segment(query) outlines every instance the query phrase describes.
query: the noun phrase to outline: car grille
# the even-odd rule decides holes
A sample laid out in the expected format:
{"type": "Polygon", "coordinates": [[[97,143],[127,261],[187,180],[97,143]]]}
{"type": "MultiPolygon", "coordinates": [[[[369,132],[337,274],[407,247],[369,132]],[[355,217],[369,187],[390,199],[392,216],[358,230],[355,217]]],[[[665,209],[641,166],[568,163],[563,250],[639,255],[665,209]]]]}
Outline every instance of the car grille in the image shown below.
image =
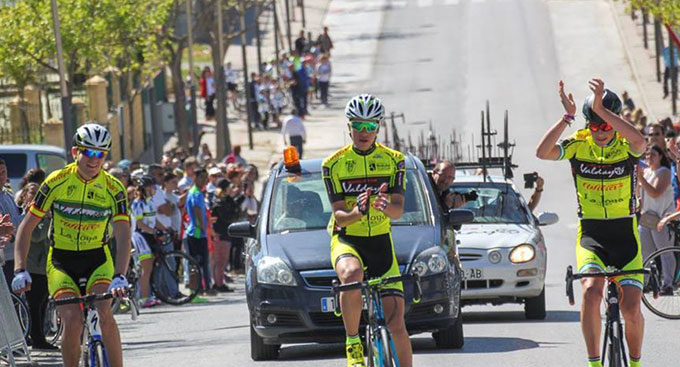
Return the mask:
{"type": "MultiPolygon", "coordinates": [[[[309,314],[312,321],[315,325],[320,326],[343,326],[343,321],[342,317],[338,317],[332,312],[310,312],[309,314]]],[[[362,313],[362,319],[361,323],[364,324],[367,317],[365,309],[362,313]]]]}
{"type": "Polygon", "coordinates": [[[503,280],[499,279],[492,279],[490,280],[475,280],[463,281],[462,288],[463,290],[472,289],[477,289],[498,288],[503,284],[503,280]]]}
{"type": "Polygon", "coordinates": [[[471,253],[460,253],[459,256],[460,261],[472,261],[480,259],[482,256],[481,254],[471,253]]]}
{"type": "Polygon", "coordinates": [[[313,277],[309,276],[304,278],[306,282],[309,286],[316,287],[326,287],[330,288],[332,285],[332,281],[338,278],[334,276],[325,276],[313,277]]]}

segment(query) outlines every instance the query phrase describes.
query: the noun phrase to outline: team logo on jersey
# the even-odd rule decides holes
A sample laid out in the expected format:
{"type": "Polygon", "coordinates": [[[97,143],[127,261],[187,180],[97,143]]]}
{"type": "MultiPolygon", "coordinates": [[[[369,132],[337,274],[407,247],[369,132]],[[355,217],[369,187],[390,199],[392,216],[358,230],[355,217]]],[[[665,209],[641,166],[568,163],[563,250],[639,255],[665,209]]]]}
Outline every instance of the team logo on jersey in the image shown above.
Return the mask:
{"type": "Polygon", "coordinates": [[[356,162],[353,160],[348,160],[345,162],[346,170],[349,173],[353,173],[356,165],[356,162]]]}
{"type": "Polygon", "coordinates": [[[69,185],[67,188],[67,196],[72,196],[76,188],[76,186],[74,185],[69,185]]]}
{"type": "Polygon", "coordinates": [[[370,163],[369,166],[369,170],[371,171],[375,171],[376,169],[376,164],[374,163],[370,163]]]}

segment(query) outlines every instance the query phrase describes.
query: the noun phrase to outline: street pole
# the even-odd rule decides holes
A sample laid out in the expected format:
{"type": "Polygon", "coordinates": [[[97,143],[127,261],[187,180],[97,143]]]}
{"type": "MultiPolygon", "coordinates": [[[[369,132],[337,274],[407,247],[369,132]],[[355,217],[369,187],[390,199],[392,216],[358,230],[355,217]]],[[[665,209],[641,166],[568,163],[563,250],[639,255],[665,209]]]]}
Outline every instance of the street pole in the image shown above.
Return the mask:
{"type": "Polygon", "coordinates": [[[300,8],[301,8],[302,20],[302,26],[304,30],[306,27],[306,22],[304,4],[304,0],[299,0],[300,8]]]}
{"type": "Polygon", "coordinates": [[[241,38],[242,60],[244,72],[244,89],[246,96],[247,123],[249,146],[250,151],[254,149],[252,131],[252,121],[256,115],[252,112],[252,104],[250,91],[250,87],[248,83],[248,71],[246,49],[245,20],[245,4],[243,0],[240,0],[241,9],[240,20],[241,38]]]}
{"type": "Polygon", "coordinates": [[[272,0],[273,13],[274,19],[274,34],[275,54],[275,58],[276,66],[275,64],[276,76],[278,77],[280,76],[279,63],[279,51],[280,53],[279,46],[279,29],[277,9],[276,4],[277,0],[272,0]]]}
{"type": "Polygon", "coordinates": [[[51,6],[57,53],[58,70],[60,81],[60,87],[63,125],[64,137],[64,148],[66,151],[67,162],[72,162],[73,158],[68,150],[72,143],[73,131],[71,116],[71,100],[67,86],[63,54],[63,50],[57,4],[57,0],[51,0],[51,6]]]}
{"type": "Polygon", "coordinates": [[[662,34],[661,33],[661,25],[658,19],[655,16],[654,23],[655,45],[656,53],[655,58],[656,64],[656,68],[657,82],[661,82],[661,73],[660,62],[661,54],[663,51],[663,47],[661,39],[662,34]]]}
{"type": "Polygon", "coordinates": [[[262,67],[261,44],[261,39],[259,21],[260,10],[261,8],[260,4],[256,2],[255,5],[255,30],[256,40],[257,52],[258,68],[257,68],[260,73],[263,72],[262,67]]]}
{"type": "Polygon", "coordinates": [[[212,61],[215,67],[216,79],[215,77],[216,89],[217,108],[216,115],[217,119],[216,130],[216,156],[220,159],[231,151],[229,133],[227,126],[226,97],[225,88],[225,76],[223,64],[223,58],[224,54],[223,50],[224,44],[223,37],[222,4],[222,0],[216,0],[217,22],[217,31],[218,53],[218,58],[212,61]]]}
{"type": "Polygon", "coordinates": [[[286,16],[287,30],[287,34],[288,48],[290,52],[293,48],[292,46],[291,31],[290,11],[290,7],[289,0],[285,0],[286,10],[286,16]]]}
{"type": "Polygon", "coordinates": [[[192,144],[193,146],[191,152],[194,155],[198,153],[200,141],[199,140],[199,133],[197,117],[196,92],[196,84],[194,70],[193,47],[193,37],[192,35],[193,21],[192,0],[186,0],[187,27],[188,45],[189,71],[190,103],[190,109],[192,125],[192,144]]]}
{"type": "Polygon", "coordinates": [[[648,18],[648,13],[646,9],[642,9],[643,23],[643,38],[644,48],[648,50],[648,34],[647,30],[648,18]]]}

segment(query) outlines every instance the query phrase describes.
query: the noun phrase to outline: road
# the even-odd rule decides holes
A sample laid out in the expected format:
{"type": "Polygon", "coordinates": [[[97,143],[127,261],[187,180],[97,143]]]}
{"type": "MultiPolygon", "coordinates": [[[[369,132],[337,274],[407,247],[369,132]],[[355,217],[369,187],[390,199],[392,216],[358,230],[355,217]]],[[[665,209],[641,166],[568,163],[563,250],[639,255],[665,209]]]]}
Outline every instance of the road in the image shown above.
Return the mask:
{"type": "MultiPolygon", "coordinates": [[[[548,317],[544,322],[525,321],[521,306],[485,307],[478,306],[464,309],[465,347],[457,351],[437,351],[429,335],[414,335],[415,366],[453,365],[470,366],[585,365],[585,354],[578,321],[578,306],[569,307],[564,294],[564,269],[575,261],[574,251],[576,220],[573,188],[567,164],[541,162],[534,158],[534,150],[540,136],[563,113],[556,94],[557,81],[562,77],[578,102],[588,94],[586,82],[590,77],[601,76],[612,90],[635,89],[607,1],[469,0],[371,0],[352,7],[352,2],[336,0],[329,13],[336,48],[334,52],[335,80],[351,86],[337,91],[335,97],[343,97],[361,91],[369,91],[381,97],[390,111],[404,112],[410,124],[399,127],[401,134],[416,134],[431,121],[438,133],[449,134],[454,126],[466,138],[479,129],[479,112],[490,99],[493,124],[499,129],[503,110],[509,109],[511,136],[517,143],[514,158],[520,165],[518,173],[538,170],[546,178],[547,184],[539,210],[558,212],[560,223],[544,229],[549,251],[547,286],[548,317]]],[[[209,303],[175,308],[165,306],[145,312],[136,323],[119,316],[127,366],[140,367],[171,365],[219,366],[344,366],[343,345],[284,346],[279,361],[255,363],[250,360],[248,318],[242,284],[237,293],[222,296],[209,303]]],[[[647,323],[643,359],[647,366],[668,366],[678,347],[677,333],[676,325],[645,312],[647,323]]],[[[339,118],[341,105],[334,108],[339,118]]]]}

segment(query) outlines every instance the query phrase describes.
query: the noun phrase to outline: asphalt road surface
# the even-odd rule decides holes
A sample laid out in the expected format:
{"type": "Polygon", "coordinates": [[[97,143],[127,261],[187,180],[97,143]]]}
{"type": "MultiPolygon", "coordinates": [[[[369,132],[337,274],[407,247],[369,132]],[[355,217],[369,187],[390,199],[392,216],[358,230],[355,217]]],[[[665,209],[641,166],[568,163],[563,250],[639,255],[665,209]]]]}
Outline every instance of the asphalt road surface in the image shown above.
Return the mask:
{"type": "MultiPolygon", "coordinates": [[[[502,114],[507,108],[510,118],[510,137],[516,141],[514,161],[519,164],[517,186],[522,186],[521,173],[537,170],[546,178],[546,187],[539,210],[559,213],[560,222],[544,229],[549,253],[546,291],[548,314],[546,321],[525,321],[521,305],[490,307],[475,306],[464,309],[465,347],[455,351],[438,351],[429,335],[413,335],[415,366],[584,366],[586,356],[580,333],[578,306],[570,307],[564,295],[564,275],[566,266],[575,262],[576,200],[567,163],[539,162],[534,156],[535,146],[545,130],[563,114],[557,95],[557,81],[563,78],[579,103],[588,94],[587,79],[596,76],[604,78],[607,87],[619,92],[626,89],[637,95],[607,1],[469,0],[366,0],[346,14],[338,10],[333,16],[335,75],[355,83],[347,95],[369,90],[382,98],[390,111],[405,112],[408,124],[399,126],[401,136],[411,133],[414,137],[431,122],[439,134],[449,135],[454,127],[466,140],[479,131],[480,112],[487,99],[491,104],[492,125],[502,130],[502,114]],[[352,29],[363,30],[361,34],[352,34],[352,29]],[[342,28],[342,22],[355,25],[342,28]]],[[[248,318],[242,284],[237,293],[222,296],[210,303],[175,308],[166,306],[145,312],[136,322],[120,317],[127,366],[140,367],[176,365],[213,366],[345,366],[343,345],[284,345],[279,361],[254,363],[250,358],[248,318]]],[[[680,344],[676,322],[660,319],[645,310],[646,325],[643,361],[646,366],[670,366],[680,344]]],[[[584,123],[579,116],[576,125],[584,123]]]]}

